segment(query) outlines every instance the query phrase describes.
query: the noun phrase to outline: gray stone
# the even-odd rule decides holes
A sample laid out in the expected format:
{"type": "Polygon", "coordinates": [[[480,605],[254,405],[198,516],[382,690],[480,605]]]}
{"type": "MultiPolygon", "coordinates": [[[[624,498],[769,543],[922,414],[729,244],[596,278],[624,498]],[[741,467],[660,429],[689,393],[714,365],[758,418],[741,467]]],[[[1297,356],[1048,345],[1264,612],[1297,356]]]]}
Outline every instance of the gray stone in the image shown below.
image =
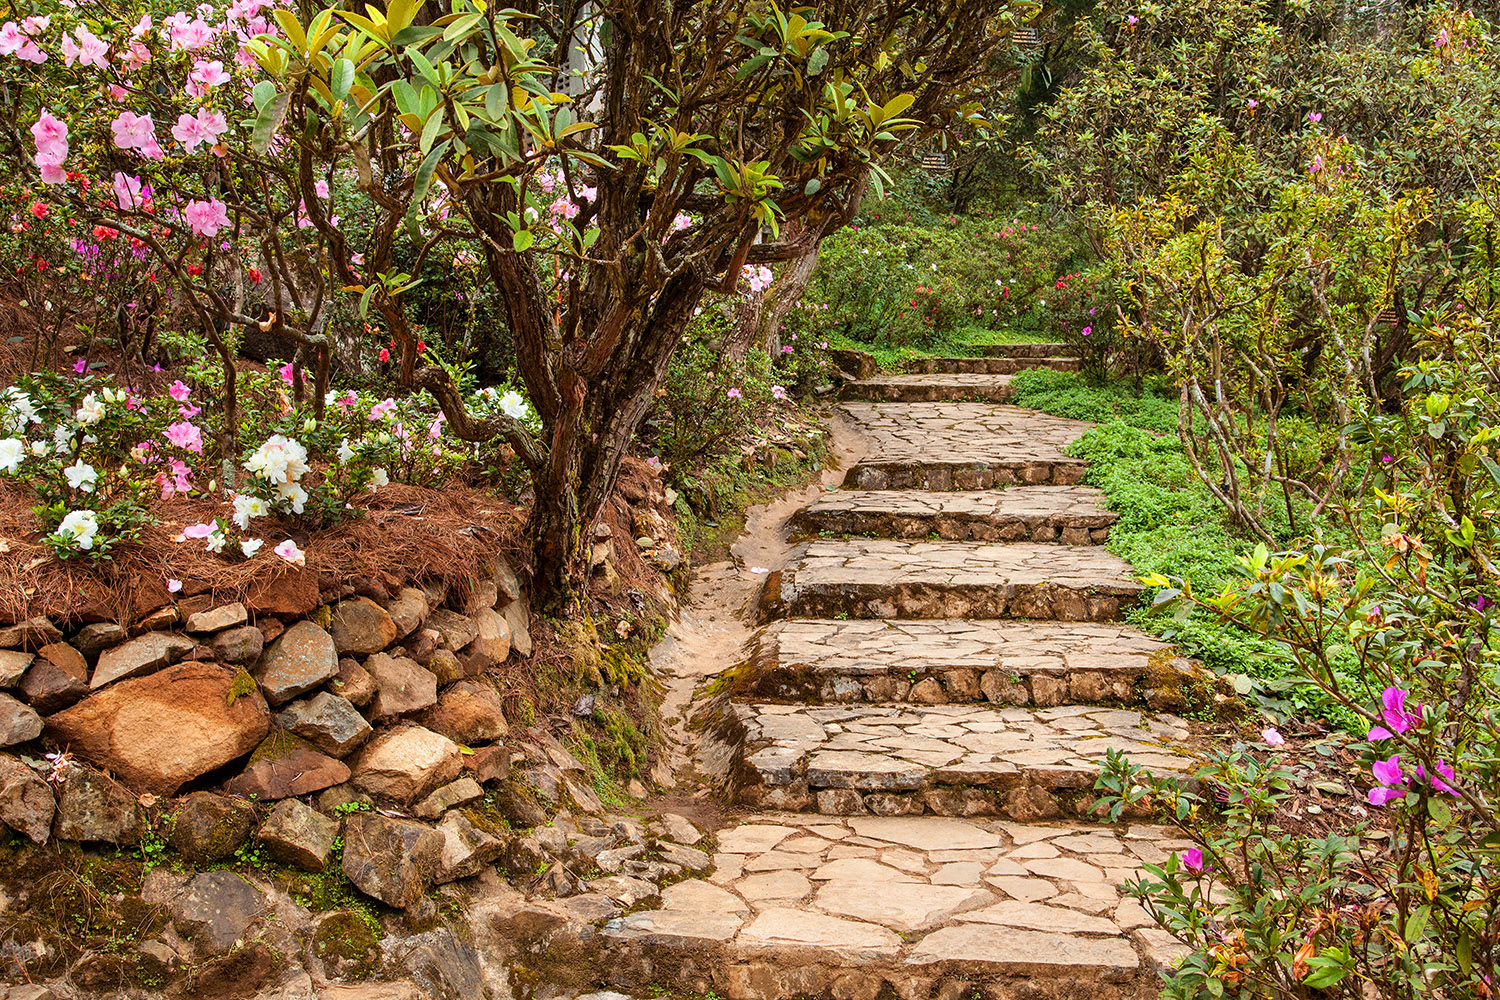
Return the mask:
{"type": "Polygon", "coordinates": [[[506,846],[506,842],[490,822],[477,823],[468,810],[455,809],[447,812],[436,828],[444,839],[435,881],[441,883],[474,875],[498,858],[506,846]]]}
{"type": "Polygon", "coordinates": [[[0,689],[9,689],[18,685],[34,658],[34,654],[15,650],[0,650],[0,689]]]}
{"type": "Polygon", "coordinates": [[[342,758],[357,749],[372,733],[371,726],[352,704],[343,697],[324,691],[290,704],[275,718],[280,727],[306,740],[319,750],[334,757],[342,758]]]}
{"type": "Polygon", "coordinates": [[[457,745],[442,735],[420,727],[411,726],[382,732],[369,741],[352,760],[354,786],[373,795],[407,805],[425,797],[438,787],[456,778],[462,768],[462,755],[457,745]]]}
{"type": "Polygon", "coordinates": [[[242,666],[254,663],[262,654],[264,647],[264,634],[259,628],[247,625],[220,632],[212,637],[210,645],[217,660],[223,663],[242,666]]]}
{"type": "Polygon", "coordinates": [[[58,840],[109,843],[120,845],[134,844],[140,839],[140,823],[137,811],[137,797],[123,786],[102,774],[82,766],[75,765],[69,768],[58,800],[54,824],[54,835],[58,840]]]}
{"type": "Polygon", "coordinates": [[[90,682],[90,690],[96,690],[112,682],[149,673],[176,662],[193,650],[195,643],[185,636],[163,632],[150,632],[101,653],[90,682]]]}
{"type": "Polygon", "coordinates": [[[249,767],[224,785],[227,792],[263,801],[272,801],[309,794],[349,781],[351,770],[344,762],[320,753],[300,739],[285,733],[274,733],[252,754],[249,767]]]}
{"type": "Polygon", "coordinates": [[[35,616],[25,621],[0,629],[0,649],[23,649],[29,651],[34,651],[49,643],[59,641],[63,637],[61,632],[46,616],[35,616]]]}
{"type": "Polygon", "coordinates": [[[35,770],[13,756],[0,754],[0,822],[24,835],[37,844],[44,844],[49,837],[55,809],[55,800],[51,787],[35,770]]]}
{"type": "Polygon", "coordinates": [[[398,638],[399,630],[391,615],[370,599],[360,596],[355,596],[340,601],[332,607],[329,629],[339,654],[363,655],[377,652],[387,647],[398,638]]]}
{"type": "Polygon", "coordinates": [[[339,830],[338,822],[327,817],[296,799],[288,798],[279,801],[257,831],[257,837],[266,847],[271,856],[280,862],[314,872],[324,871],[332,855],[339,830]]]}
{"type": "Polygon", "coordinates": [[[689,820],[677,813],[665,813],[659,818],[667,835],[674,842],[687,846],[694,846],[702,839],[703,835],[689,820]]]}
{"type": "Polygon", "coordinates": [[[244,625],[248,620],[248,611],[242,603],[236,602],[190,615],[185,624],[186,631],[199,634],[220,632],[233,627],[244,625]]]}
{"type": "Polygon", "coordinates": [[[1018,929],[997,932],[994,926],[975,923],[943,928],[928,935],[913,948],[907,963],[916,966],[955,963],[979,971],[1014,975],[1032,973],[1055,975],[1061,970],[1087,976],[1132,972],[1139,968],[1139,960],[1130,942],[1121,937],[1095,938],[1018,929]]]}
{"type": "Polygon", "coordinates": [[[332,636],[311,621],[298,621],[292,625],[269,646],[262,655],[254,672],[256,678],[271,705],[281,705],[317,687],[338,674],[338,659],[332,636]]]}
{"type": "Polygon", "coordinates": [[[367,659],[365,666],[378,688],[370,710],[370,720],[377,722],[391,720],[403,715],[416,712],[436,704],[438,683],[434,674],[407,657],[393,657],[383,653],[376,653],[367,659]]]}
{"type": "Polygon", "coordinates": [[[254,807],[246,801],[205,791],[197,791],[183,799],[173,817],[169,842],[193,865],[205,865],[232,855],[247,841],[255,819],[254,807]]]}
{"type": "Polygon", "coordinates": [[[105,650],[124,641],[127,636],[126,630],[116,622],[86,624],[70,641],[71,645],[87,658],[92,660],[105,650]]]}
{"type": "Polygon", "coordinates": [[[480,669],[503,662],[509,655],[511,648],[511,641],[508,624],[503,616],[491,608],[479,608],[473,618],[476,634],[473,644],[473,654],[481,660],[480,669]]]}
{"type": "Polygon", "coordinates": [[[263,894],[234,872],[222,870],[202,873],[193,877],[169,907],[178,930],[193,941],[196,952],[204,956],[222,953],[239,941],[249,926],[265,909],[265,900],[263,894]]]}
{"type": "Polygon", "coordinates": [[[446,648],[456,651],[462,649],[472,642],[477,634],[477,630],[473,621],[468,617],[444,608],[440,608],[431,612],[424,624],[439,633],[446,648]]]}
{"type": "Polygon", "coordinates": [[[429,608],[425,594],[419,589],[408,587],[399,590],[394,598],[387,603],[385,608],[396,627],[396,639],[404,639],[424,623],[429,613],[429,608]]]}
{"type": "Polygon", "coordinates": [[[355,813],[345,818],[343,832],[345,844],[342,865],[343,871],[360,891],[393,907],[404,908],[414,905],[422,898],[428,884],[438,873],[445,836],[424,824],[387,817],[374,813],[355,813]]]}
{"type": "Polygon", "coordinates": [[[339,660],[339,671],[337,676],[329,682],[328,689],[333,693],[343,697],[354,705],[363,708],[369,706],[376,696],[378,689],[374,680],[365,668],[352,658],[344,657],[339,660]]]}
{"type": "Polygon", "coordinates": [[[501,611],[510,635],[511,649],[521,657],[530,657],[535,650],[529,629],[530,614],[528,601],[523,598],[508,604],[501,611]]]}
{"type": "Polygon", "coordinates": [[[0,693],[0,746],[10,746],[30,741],[41,735],[43,727],[41,717],[36,711],[7,695],[0,693]]]}
{"type": "Polygon", "coordinates": [[[670,864],[678,865],[689,871],[697,872],[706,871],[710,866],[711,861],[709,855],[703,851],[693,848],[671,843],[658,843],[657,851],[662,860],[670,864]]]}
{"type": "Polygon", "coordinates": [[[462,777],[457,780],[438,788],[416,805],[413,809],[413,814],[419,818],[431,820],[439,818],[448,810],[474,802],[483,797],[484,791],[480,784],[471,777],[462,777]]]}

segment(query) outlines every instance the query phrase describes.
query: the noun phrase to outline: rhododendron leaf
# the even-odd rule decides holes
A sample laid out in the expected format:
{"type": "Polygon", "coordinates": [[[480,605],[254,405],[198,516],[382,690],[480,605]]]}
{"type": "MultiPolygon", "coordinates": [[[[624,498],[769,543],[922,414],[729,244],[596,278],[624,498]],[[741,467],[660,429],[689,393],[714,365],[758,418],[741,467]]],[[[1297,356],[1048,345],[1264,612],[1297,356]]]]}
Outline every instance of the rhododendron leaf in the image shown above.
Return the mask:
{"type": "Polygon", "coordinates": [[[267,152],[273,135],[285,119],[291,94],[287,91],[279,93],[262,107],[257,116],[252,135],[252,148],[257,152],[263,154],[267,152]]]}
{"type": "Polygon", "coordinates": [[[463,37],[483,19],[481,14],[475,13],[459,15],[449,24],[445,28],[442,36],[445,41],[452,41],[463,37]]]}
{"type": "Polygon", "coordinates": [[[438,107],[429,117],[423,127],[420,140],[420,149],[425,154],[430,150],[437,136],[442,130],[446,117],[444,109],[438,107]]]}
{"type": "Polygon", "coordinates": [[[355,78],[355,67],[353,62],[346,58],[340,58],[334,62],[330,72],[329,79],[330,90],[335,100],[347,100],[355,78]]]}
{"type": "Polygon", "coordinates": [[[263,108],[266,104],[276,93],[275,84],[270,81],[260,81],[252,88],[252,96],[253,104],[257,111],[263,108]]]}

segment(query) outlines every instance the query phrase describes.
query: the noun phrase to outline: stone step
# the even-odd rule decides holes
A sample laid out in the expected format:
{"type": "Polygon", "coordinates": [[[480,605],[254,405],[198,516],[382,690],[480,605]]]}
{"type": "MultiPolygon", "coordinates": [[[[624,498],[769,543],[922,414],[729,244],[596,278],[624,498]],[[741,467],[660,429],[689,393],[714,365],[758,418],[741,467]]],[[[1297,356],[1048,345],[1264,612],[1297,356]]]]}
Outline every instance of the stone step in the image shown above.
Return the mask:
{"type": "Polygon", "coordinates": [[[793,547],[789,568],[770,574],[761,605],[766,618],[866,618],[977,619],[1024,618],[1066,621],[1116,621],[1144,590],[1126,562],[1097,546],[1063,546],[1040,543],[990,543],[850,538],[813,540],[793,547]]]}
{"type": "Polygon", "coordinates": [[[1072,545],[1102,544],[1119,515],[1107,509],[1102,492],[1082,486],[1028,486],[995,491],[949,492],[840,490],[826,494],[796,515],[792,526],[799,531],[916,539],[934,537],[947,540],[1059,542],[1072,545]]]}
{"type": "Polygon", "coordinates": [[[1081,367],[1081,361],[1073,357],[964,357],[960,358],[911,358],[905,365],[907,372],[914,374],[967,374],[1012,375],[1028,369],[1045,368],[1061,371],[1078,371],[1081,367]]]}
{"type": "Polygon", "coordinates": [[[1179,960],[1183,951],[1124,889],[1125,883],[1189,845],[1155,826],[1089,827],[930,817],[829,817],[763,812],[719,831],[711,875],[667,887],[656,905],[607,921],[594,939],[604,946],[599,967],[611,986],[624,989],[668,982],[695,993],[712,992],[738,1000],[779,1000],[786,997],[1027,997],[1036,1000],[1154,1000],[1161,988],[1156,972],[1179,960]]]}
{"type": "Polygon", "coordinates": [[[722,686],[738,701],[818,703],[909,702],[928,704],[989,702],[1004,705],[1053,707],[1063,704],[1139,704],[1155,710],[1182,711],[1193,705],[1211,704],[1213,689],[1209,675],[1170,644],[1119,624],[940,620],[797,620],[774,622],[755,636],[747,660],[725,674],[722,686]]]}
{"type": "Polygon", "coordinates": [[[987,403],[890,403],[852,402],[839,405],[839,411],[866,444],[864,457],[849,468],[843,484],[848,489],[872,490],[911,489],[943,491],[985,489],[1008,485],[1077,485],[1083,478],[1087,463],[1064,455],[1063,448],[1094,426],[1087,422],[1058,417],[1023,408],[987,403]]]}
{"type": "Polygon", "coordinates": [[[1069,358],[1073,356],[1073,349],[1070,345],[1060,342],[1040,343],[994,344],[985,346],[982,351],[984,356],[994,358],[1069,358]]]}
{"type": "Polygon", "coordinates": [[[1002,815],[1021,822],[1069,815],[1087,820],[1099,798],[1093,787],[1109,749],[1124,751],[1137,763],[1156,773],[1185,774],[1193,764],[1176,747],[1190,735],[1185,723],[1174,715],[1146,716],[1136,710],[1070,705],[1041,709],[979,705],[876,705],[820,706],[725,703],[723,711],[733,717],[733,724],[720,729],[733,749],[732,795],[745,806],[838,815],[899,815],[928,813],[951,816],[1002,815]]]}
{"type": "Polygon", "coordinates": [[[839,394],[842,400],[885,402],[976,401],[1003,403],[1011,399],[1010,376],[1000,375],[970,374],[937,375],[908,374],[885,376],[846,383],[839,394]]]}

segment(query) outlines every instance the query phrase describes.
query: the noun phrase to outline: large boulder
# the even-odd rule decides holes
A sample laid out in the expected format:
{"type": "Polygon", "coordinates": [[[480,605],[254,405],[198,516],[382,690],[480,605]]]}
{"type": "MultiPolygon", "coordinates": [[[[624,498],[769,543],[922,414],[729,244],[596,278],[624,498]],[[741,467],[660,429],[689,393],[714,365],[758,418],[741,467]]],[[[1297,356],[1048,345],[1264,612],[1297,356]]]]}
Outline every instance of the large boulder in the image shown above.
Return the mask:
{"type": "Polygon", "coordinates": [[[51,787],[35,770],[13,756],[0,754],[0,822],[39,844],[45,843],[49,836],[55,810],[55,800],[51,787]]]}
{"type": "Polygon", "coordinates": [[[411,821],[392,818],[375,813],[355,813],[345,818],[343,832],[344,840],[343,871],[359,890],[393,907],[408,908],[422,899],[428,885],[438,873],[445,836],[428,826],[411,821]]]}
{"type": "Polygon", "coordinates": [[[278,732],[271,735],[256,749],[246,770],[225,784],[225,789],[229,793],[263,801],[272,801],[308,794],[343,783],[349,779],[351,769],[341,761],[320,753],[304,741],[285,732],[278,732]]]}
{"type": "Polygon", "coordinates": [[[58,840],[111,843],[118,845],[133,844],[139,841],[141,827],[137,807],[137,796],[118,782],[86,767],[75,765],[68,769],[57,803],[53,832],[58,840]]]}
{"type": "Polygon", "coordinates": [[[356,596],[340,601],[332,608],[329,627],[338,653],[364,655],[383,650],[398,638],[398,628],[391,615],[368,597],[356,596]]]}
{"type": "Polygon", "coordinates": [[[268,706],[247,676],[216,664],[190,661],[146,676],[120,682],[47,719],[49,738],[74,750],[86,760],[106,768],[134,788],[160,795],[173,794],[181,785],[252,751],[268,732],[270,723],[268,706]]]}
{"type": "Polygon", "coordinates": [[[255,818],[255,809],[249,802],[206,791],[197,791],[182,800],[173,818],[169,841],[191,864],[204,865],[232,855],[247,841],[255,818]]]}
{"type": "Polygon", "coordinates": [[[407,805],[425,797],[439,786],[455,779],[462,769],[462,754],[457,745],[445,736],[421,727],[411,726],[383,732],[372,739],[352,760],[353,783],[356,787],[372,795],[407,805]]]}
{"type": "Polygon", "coordinates": [[[372,727],[349,700],[323,690],[311,697],[293,702],[277,715],[277,723],[283,729],[306,740],[319,750],[332,756],[341,758],[348,755],[370,736],[372,727]]]}
{"type": "Polygon", "coordinates": [[[377,692],[370,710],[370,720],[377,722],[392,720],[400,716],[428,708],[437,702],[438,677],[409,658],[377,653],[366,659],[365,668],[375,681],[377,692]]]}
{"type": "Polygon", "coordinates": [[[90,690],[97,690],[113,682],[150,673],[177,662],[193,650],[195,643],[189,638],[178,634],[165,632],[150,632],[101,653],[90,682],[90,690]]]}
{"type": "Polygon", "coordinates": [[[299,621],[287,628],[263,653],[254,673],[269,702],[274,705],[281,705],[319,686],[338,674],[338,657],[333,639],[326,631],[310,621],[299,621]]]}
{"type": "Polygon", "coordinates": [[[462,680],[443,690],[436,705],[422,712],[418,718],[422,725],[464,745],[498,739],[506,734],[508,730],[501,699],[492,687],[479,681],[462,680]]]}
{"type": "Polygon", "coordinates": [[[10,746],[30,741],[40,735],[43,728],[42,719],[35,710],[7,695],[0,693],[0,747],[10,746]]]}

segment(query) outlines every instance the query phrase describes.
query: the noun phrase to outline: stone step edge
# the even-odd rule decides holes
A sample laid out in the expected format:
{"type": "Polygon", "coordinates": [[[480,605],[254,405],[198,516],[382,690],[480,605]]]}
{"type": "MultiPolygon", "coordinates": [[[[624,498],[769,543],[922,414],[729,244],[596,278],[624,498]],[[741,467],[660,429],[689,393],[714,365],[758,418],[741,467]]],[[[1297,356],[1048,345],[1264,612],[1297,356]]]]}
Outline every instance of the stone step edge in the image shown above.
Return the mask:
{"type": "Polygon", "coordinates": [[[1031,516],[1007,514],[1003,511],[981,512],[949,512],[905,514],[894,511],[820,511],[815,505],[798,511],[791,520],[792,541],[827,532],[836,534],[913,540],[934,537],[954,541],[1025,541],[1071,545],[1100,545],[1107,541],[1111,526],[1119,520],[1119,514],[1113,511],[1085,514],[1056,513],[1031,516]]]}
{"type": "Polygon", "coordinates": [[[933,358],[915,359],[907,362],[904,373],[933,375],[956,374],[1014,375],[1026,370],[1041,368],[1062,371],[1078,371],[1082,366],[1080,359],[1065,357],[1025,358],[991,357],[967,357],[963,358],[933,358]]]}
{"type": "Polygon", "coordinates": [[[931,384],[889,382],[878,380],[847,382],[840,391],[839,400],[847,402],[974,402],[1009,403],[1013,397],[1013,391],[1007,382],[986,386],[940,381],[943,376],[937,374],[931,384]]]}
{"type": "Polygon", "coordinates": [[[908,660],[874,668],[831,670],[801,663],[784,663],[775,626],[766,626],[755,634],[742,661],[716,676],[703,689],[708,693],[726,692],[734,701],[797,704],[909,703],[915,705],[950,704],[989,704],[1008,707],[1055,707],[1065,704],[1140,706],[1153,711],[1185,712],[1192,704],[1211,705],[1218,686],[1206,668],[1169,647],[1141,667],[1129,669],[1049,668],[1030,670],[986,666],[923,668],[908,660]]]}
{"type": "Polygon", "coordinates": [[[972,490],[985,490],[1014,485],[1080,485],[1088,468],[1086,461],[1064,457],[1043,461],[998,459],[974,461],[946,461],[923,458],[887,459],[877,457],[851,464],[842,483],[842,488],[864,490],[921,490],[938,492],[972,490]]]}
{"type": "Polygon", "coordinates": [[[838,583],[796,585],[794,569],[777,569],[768,574],[757,607],[760,624],[784,618],[887,618],[940,619],[947,618],[1105,622],[1121,620],[1144,592],[1144,586],[1071,588],[1052,583],[999,585],[950,583],[945,585],[928,584],[838,583]],[[931,613],[931,602],[941,600],[942,613],[931,613]]]}

